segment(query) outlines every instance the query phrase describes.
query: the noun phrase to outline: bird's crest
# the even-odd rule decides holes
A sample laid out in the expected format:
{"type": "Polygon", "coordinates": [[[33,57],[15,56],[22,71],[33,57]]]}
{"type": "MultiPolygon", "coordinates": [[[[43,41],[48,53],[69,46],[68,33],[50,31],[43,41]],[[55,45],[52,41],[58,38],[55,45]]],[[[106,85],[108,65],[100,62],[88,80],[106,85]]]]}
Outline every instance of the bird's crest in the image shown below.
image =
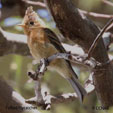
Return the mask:
{"type": "Polygon", "coordinates": [[[31,5],[30,7],[28,7],[26,11],[26,15],[28,15],[32,13],[33,11],[34,13],[33,8],[31,5]]]}
{"type": "Polygon", "coordinates": [[[45,26],[45,24],[40,18],[36,12],[34,11],[32,6],[28,7],[25,13],[24,19],[22,23],[25,24],[29,23],[30,22],[34,22],[38,24],[38,22],[41,26],[45,26]]]}

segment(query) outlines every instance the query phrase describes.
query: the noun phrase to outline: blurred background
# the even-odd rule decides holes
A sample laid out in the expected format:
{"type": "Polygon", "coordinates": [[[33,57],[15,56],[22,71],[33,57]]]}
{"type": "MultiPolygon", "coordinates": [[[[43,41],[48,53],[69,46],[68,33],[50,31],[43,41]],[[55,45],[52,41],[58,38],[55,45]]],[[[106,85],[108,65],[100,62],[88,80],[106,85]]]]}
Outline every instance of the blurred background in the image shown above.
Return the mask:
{"type": "MultiPolygon", "coordinates": [[[[1,57],[0,58],[0,76],[1,76],[18,92],[26,99],[30,98],[34,96],[34,82],[29,79],[27,75],[27,71],[34,69],[38,66],[33,64],[33,59],[29,57],[17,55],[12,54],[14,55],[9,55],[1,57]]],[[[23,17],[26,9],[31,4],[26,3],[27,0],[0,0],[0,26],[6,31],[14,33],[18,33],[23,34],[23,29],[15,25],[21,23],[23,17]]],[[[64,103],[58,104],[53,105],[51,110],[50,111],[46,111],[42,110],[39,108],[42,113],[104,113],[107,111],[103,110],[94,110],[93,107],[98,106],[102,106],[96,96],[95,92],[91,92],[93,93],[89,95],[85,98],[83,105],[78,102],[80,101],[77,100],[64,103]]],[[[73,90],[66,80],[65,80],[55,72],[48,72],[50,71],[46,72],[42,82],[45,85],[49,88],[50,92],[50,94],[54,95],[66,93],[71,92],[73,92],[73,90]]],[[[85,11],[112,15],[113,13],[113,6],[104,3],[103,0],[72,0],[76,7],[77,7],[85,11]]],[[[49,28],[50,28],[58,34],[59,34],[58,30],[56,28],[55,24],[46,8],[42,6],[39,6],[33,5],[33,7],[49,28]]],[[[77,72],[79,77],[82,84],[86,81],[89,75],[89,73],[87,70],[83,70],[74,66],[75,71],[77,72]]],[[[110,18],[105,18],[90,16],[88,16],[95,24],[101,28],[102,28],[109,19],[110,18]]],[[[113,107],[108,110],[109,113],[113,113],[113,107]]],[[[110,28],[109,31],[113,32],[113,28],[110,28]]],[[[39,0],[40,1],[43,2],[43,0],[39,0]]],[[[113,0],[110,1],[113,3],[113,0]]],[[[33,1],[39,1],[35,0],[33,1]]]]}

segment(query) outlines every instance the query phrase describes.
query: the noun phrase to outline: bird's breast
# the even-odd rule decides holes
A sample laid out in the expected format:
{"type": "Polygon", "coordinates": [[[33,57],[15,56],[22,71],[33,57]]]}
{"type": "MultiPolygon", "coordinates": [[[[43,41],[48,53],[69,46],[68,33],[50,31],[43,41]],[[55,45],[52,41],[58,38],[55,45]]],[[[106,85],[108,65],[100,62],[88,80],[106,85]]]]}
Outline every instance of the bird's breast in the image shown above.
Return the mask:
{"type": "Polygon", "coordinates": [[[31,41],[29,42],[31,43],[28,43],[30,50],[30,51],[32,55],[35,59],[40,60],[42,58],[46,58],[58,52],[57,51],[56,49],[52,44],[48,43],[42,43],[39,41],[33,41],[35,42],[31,41]]]}

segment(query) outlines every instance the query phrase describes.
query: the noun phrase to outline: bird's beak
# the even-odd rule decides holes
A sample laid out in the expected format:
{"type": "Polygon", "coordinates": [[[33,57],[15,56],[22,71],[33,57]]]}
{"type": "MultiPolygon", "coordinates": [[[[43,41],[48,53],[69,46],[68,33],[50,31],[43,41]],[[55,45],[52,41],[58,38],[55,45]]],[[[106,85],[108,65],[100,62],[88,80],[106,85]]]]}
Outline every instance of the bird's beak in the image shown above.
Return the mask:
{"type": "Polygon", "coordinates": [[[25,27],[25,24],[17,24],[17,26],[24,27],[25,27]]]}

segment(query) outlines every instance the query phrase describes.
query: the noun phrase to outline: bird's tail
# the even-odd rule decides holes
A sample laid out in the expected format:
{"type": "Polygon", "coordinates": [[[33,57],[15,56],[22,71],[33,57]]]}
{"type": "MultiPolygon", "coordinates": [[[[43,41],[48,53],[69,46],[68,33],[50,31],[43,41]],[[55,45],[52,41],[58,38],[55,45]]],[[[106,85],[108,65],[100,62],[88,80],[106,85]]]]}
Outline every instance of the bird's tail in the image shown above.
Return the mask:
{"type": "Polygon", "coordinates": [[[87,94],[86,91],[78,81],[76,77],[72,76],[74,77],[69,78],[68,80],[70,84],[71,84],[75,91],[77,95],[80,100],[80,102],[83,102],[84,96],[87,94]]]}

